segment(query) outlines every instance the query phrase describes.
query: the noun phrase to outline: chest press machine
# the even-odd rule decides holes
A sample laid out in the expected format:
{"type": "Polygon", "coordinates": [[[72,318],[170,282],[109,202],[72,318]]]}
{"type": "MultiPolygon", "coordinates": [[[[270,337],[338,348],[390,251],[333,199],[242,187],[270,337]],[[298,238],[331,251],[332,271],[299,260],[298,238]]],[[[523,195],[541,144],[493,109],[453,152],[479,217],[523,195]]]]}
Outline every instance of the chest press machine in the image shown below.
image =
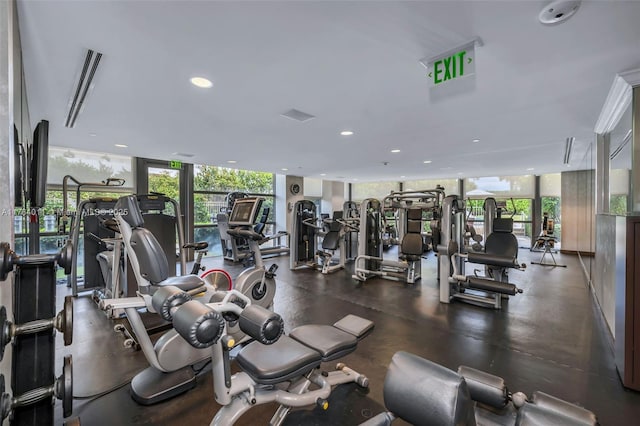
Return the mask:
{"type": "Polygon", "coordinates": [[[464,202],[455,195],[449,195],[443,201],[442,214],[441,243],[438,247],[439,257],[440,291],[440,303],[450,303],[454,298],[478,304],[491,306],[496,309],[500,309],[502,304],[502,298],[515,295],[523,292],[509,281],[507,269],[525,270],[526,265],[517,262],[518,245],[517,240],[513,233],[513,220],[509,218],[494,218],[493,213],[496,209],[485,208],[485,220],[490,221],[492,232],[487,236],[484,247],[484,252],[464,252],[464,202]],[[465,263],[468,259],[469,262],[485,265],[485,276],[471,275],[465,275],[465,263]]]}

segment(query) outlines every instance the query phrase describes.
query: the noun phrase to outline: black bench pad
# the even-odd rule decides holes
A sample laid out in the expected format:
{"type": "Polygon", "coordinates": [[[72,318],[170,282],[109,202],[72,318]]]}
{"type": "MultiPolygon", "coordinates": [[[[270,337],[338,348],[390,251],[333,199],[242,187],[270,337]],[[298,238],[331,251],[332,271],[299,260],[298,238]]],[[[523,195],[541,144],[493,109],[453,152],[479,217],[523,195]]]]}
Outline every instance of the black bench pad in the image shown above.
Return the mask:
{"type": "Polygon", "coordinates": [[[324,362],[333,360],[346,355],[356,349],[358,340],[355,336],[346,332],[342,331],[335,327],[327,325],[304,325],[296,328],[290,333],[290,337],[320,353],[324,362]]]}
{"type": "Polygon", "coordinates": [[[278,341],[271,345],[264,345],[258,342],[252,342],[240,351],[236,359],[241,368],[258,383],[265,384],[274,384],[297,377],[320,365],[321,359],[320,353],[287,336],[282,336],[278,341]]]}

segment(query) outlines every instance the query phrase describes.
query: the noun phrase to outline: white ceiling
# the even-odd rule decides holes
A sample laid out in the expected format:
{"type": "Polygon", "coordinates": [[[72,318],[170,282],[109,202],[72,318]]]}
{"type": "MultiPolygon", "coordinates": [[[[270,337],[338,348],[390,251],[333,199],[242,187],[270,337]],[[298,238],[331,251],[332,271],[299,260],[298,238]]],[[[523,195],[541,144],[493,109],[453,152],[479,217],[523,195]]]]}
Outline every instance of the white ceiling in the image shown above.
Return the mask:
{"type": "Polygon", "coordinates": [[[228,166],[227,160],[238,160],[233,167],[291,174],[340,180],[389,180],[469,176],[538,174],[568,170],[562,163],[565,137],[576,137],[571,168],[578,169],[587,144],[593,139],[593,128],[616,72],[640,67],[640,2],[584,2],[576,14],[561,26],[543,26],[536,17],[546,2],[533,1],[521,2],[419,2],[311,1],[307,2],[103,1],[22,1],[18,5],[31,121],[50,119],[50,144],[161,159],[228,166]],[[462,93],[445,96],[431,93],[421,58],[436,55],[478,36],[484,41],[484,46],[476,49],[476,75],[469,80],[475,87],[462,93]],[[63,126],[68,101],[87,48],[104,53],[92,90],[73,130],[63,126]],[[302,124],[279,115],[292,107],[318,117],[302,124]],[[191,76],[204,76],[215,82],[212,89],[201,90],[188,83],[191,76]],[[196,154],[191,160],[175,156],[175,151],[196,154]],[[338,135],[344,128],[356,132],[351,138],[338,135]],[[114,147],[116,143],[130,146],[124,150],[114,147]]]}

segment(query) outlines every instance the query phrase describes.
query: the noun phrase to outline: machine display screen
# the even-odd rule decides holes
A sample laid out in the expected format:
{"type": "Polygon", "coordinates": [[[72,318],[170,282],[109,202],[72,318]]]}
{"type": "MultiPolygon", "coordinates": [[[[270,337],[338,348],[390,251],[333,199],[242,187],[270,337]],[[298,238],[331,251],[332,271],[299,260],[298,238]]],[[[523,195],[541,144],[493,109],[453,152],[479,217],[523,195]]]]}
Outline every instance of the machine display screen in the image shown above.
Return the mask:
{"type": "Polygon", "coordinates": [[[258,198],[246,198],[244,199],[240,199],[235,202],[229,218],[229,225],[236,226],[252,226],[262,203],[262,199],[258,198]]]}

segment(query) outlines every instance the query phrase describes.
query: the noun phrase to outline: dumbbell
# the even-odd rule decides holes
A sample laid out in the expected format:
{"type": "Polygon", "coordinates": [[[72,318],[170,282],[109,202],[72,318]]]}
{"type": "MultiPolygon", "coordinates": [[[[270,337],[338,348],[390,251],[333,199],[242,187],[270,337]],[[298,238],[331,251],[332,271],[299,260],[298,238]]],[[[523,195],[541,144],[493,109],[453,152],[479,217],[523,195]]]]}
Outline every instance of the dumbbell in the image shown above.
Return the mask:
{"type": "Polygon", "coordinates": [[[0,243],[0,281],[6,280],[9,272],[11,272],[16,265],[38,265],[50,262],[55,262],[64,269],[65,274],[68,276],[71,272],[73,253],[73,246],[70,240],[67,243],[58,254],[47,254],[20,256],[11,250],[9,243],[4,242],[0,243]]]}
{"type": "Polygon", "coordinates": [[[8,320],[6,310],[4,306],[0,306],[0,360],[3,358],[5,346],[11,341],[13,337],[20,335],[34,334],[43,331],[55,329],[63,333],[65,346],[71,345],[73,336],[73,296],[65,296],[64,307],[54,318],[32,321],[21,324],[14,324],[8,320]]]}
{"type": "Polygon", "coordinates": [[[71,355],[64,356],[63,372],[55,381],[51,386],[38,388],[28,391],[21,395],[14,397],[5,392],[5,387],[4,376],[0,374],[0,416],[2,420],[6,419],[17,408],[28,406],[52,397],[62,400],[63,406],[63,417],[69,417],[72,413],[73,394],[72,365],[72,359],[71,355]]]}

